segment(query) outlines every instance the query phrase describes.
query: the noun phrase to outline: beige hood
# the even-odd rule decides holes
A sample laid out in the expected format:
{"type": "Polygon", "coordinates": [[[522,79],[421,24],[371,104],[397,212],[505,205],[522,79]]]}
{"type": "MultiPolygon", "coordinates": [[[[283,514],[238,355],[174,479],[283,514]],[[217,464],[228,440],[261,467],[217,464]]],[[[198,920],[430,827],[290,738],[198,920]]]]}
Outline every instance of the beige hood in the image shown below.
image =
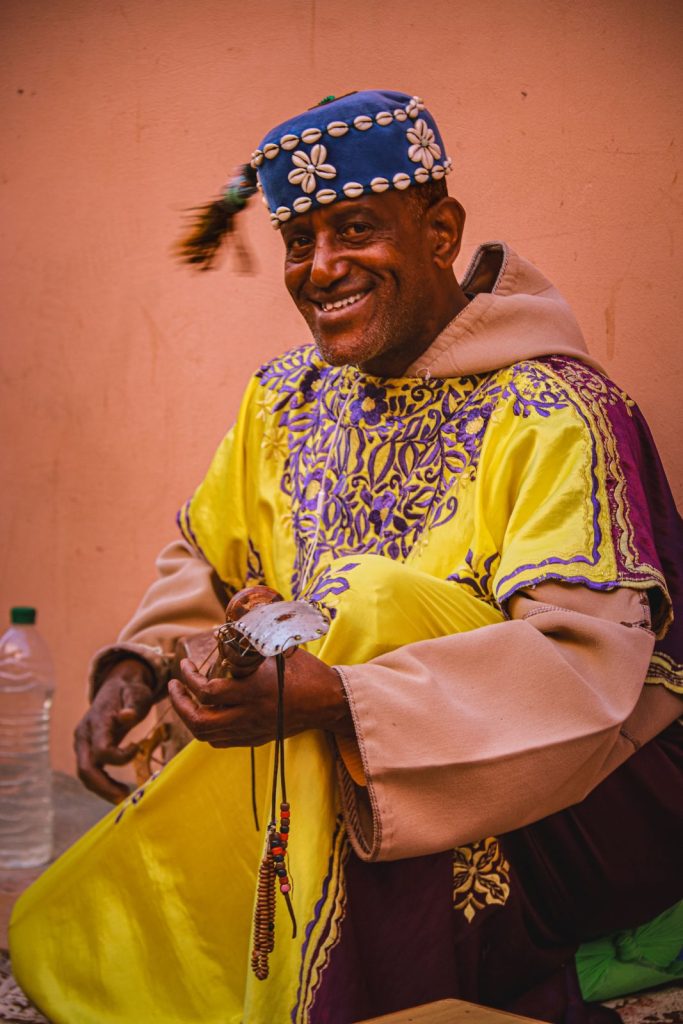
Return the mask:
{"type": "Polygon", "coordinates": [[[600,363],[588,354],[584,339],[575,317],[566,301],[553,285],[529,262],[523,259],[502,242],[492,242],[479,246],[460,285],[472,300],[447,326],[424,353],[405,372],[406,376],[452,377],[490,372],[523,360],[552,355],[572,356],[601,371],[600,363]]]}

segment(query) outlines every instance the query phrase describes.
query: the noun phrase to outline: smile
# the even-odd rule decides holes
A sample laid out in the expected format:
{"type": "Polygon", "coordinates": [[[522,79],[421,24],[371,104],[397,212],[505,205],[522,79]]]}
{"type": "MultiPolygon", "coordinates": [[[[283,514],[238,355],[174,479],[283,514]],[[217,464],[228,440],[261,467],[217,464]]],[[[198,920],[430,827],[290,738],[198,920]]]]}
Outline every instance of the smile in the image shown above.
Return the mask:
{"type": "Polygon", "coordinates": [[[324,303],[319,304],[321,309],[325,312],[330,312],[348,307],[353,305],[362,299],[367,293],[367,291],[363,292],[360,292],[334,302],[324,303]]]}

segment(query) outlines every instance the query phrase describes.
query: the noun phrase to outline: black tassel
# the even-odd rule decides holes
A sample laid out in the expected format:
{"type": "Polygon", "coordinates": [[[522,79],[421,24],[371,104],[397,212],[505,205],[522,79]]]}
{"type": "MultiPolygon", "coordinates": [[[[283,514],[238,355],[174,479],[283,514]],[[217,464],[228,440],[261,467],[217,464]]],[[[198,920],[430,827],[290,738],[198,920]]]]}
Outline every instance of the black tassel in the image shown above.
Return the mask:
{"type": "Polygon", "coordinates": [[[256,171],[247,164],[240,168],[237,173],[227,184],[221,197],[203,206],[194,209],[194,222],[188,234],[180,240],[176,247],[176,254],[180,260],[202,271],[212,269],[215,264],[216,257],[223,243],[234,230],[234,218],[244,207],[256,190],[256,171]]]}

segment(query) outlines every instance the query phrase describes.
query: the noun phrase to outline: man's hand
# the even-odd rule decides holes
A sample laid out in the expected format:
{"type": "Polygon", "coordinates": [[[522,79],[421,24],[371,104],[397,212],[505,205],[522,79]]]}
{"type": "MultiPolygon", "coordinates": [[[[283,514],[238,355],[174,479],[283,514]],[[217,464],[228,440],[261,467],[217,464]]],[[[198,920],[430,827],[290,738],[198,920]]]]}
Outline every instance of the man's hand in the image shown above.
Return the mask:
{"type": "MultiPolygon", "coordinates": [[[[275,658],[267,658],[254,672],[243,678],[216,678],[207,680],[187,658],[181,662],[182,681],[175,679],[169,682],[169,694],[175,710],[196,738],[216,747],[257,746],[273,740],[276,736],[277,674],[275,658]]],[[[285,663],[284,736],[290,736],[308,729],[328,730],[340,735],[353,735],[352,719],[340,677],[337,672],[309,653],[298,649],[285,663]]]]}
{"type": "Polygon", "coordinates": [[[128,795],[129,787],[111,778],[103,769],[104,765],[125,765],[135,756],[138,747],[134,742],[120,748],[119,743],[132,727],[145,718],[153,703],[153,695],[151,671],[142,661],[130,658],[116,663],[106,675],[88,711],[76,728],[74,742],[79,777],[87,788],[113,803],[118,803],[128,795]]]}

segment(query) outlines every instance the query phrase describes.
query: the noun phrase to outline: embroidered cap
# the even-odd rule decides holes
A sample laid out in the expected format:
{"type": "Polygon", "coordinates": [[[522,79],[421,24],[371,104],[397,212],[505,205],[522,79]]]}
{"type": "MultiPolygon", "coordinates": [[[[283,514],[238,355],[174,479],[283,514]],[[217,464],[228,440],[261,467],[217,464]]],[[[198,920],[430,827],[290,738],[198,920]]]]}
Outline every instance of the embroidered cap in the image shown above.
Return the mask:
{"type": "Polygon", "coordinates": [[[365,194],[381,193],[391,189],[401,190],[441,179],[452,170],[439,129],[420,98],[397,91],[372,91],[355,92],[339,98],[328,96],[319,105],[275,127],[265,137],[248,164],[241,165],[216,198],[193,210],[194,222],[175,248],[179,258],[200,270],[211,269],[225,240],[234,230],[236,215],[244,208],[250,197],[259,187],[276,229],[288,220],[311,209],[342,200],[356,199],[365,194]]]}
{"type": "Polygon", "coordinates": [[[414,185],[439,180],[449,173],[452,167],[436,122],[420,98],[399,92],[371,90],[353,93],[338,99],[327,98],[322,104],[284,122],[271,130],[252,155],[251,166],[257,173],[258,183],[270,212],[272,225],[277,229],[286,221],[313,208],[391,189],[404,190],[414,185]]]}

